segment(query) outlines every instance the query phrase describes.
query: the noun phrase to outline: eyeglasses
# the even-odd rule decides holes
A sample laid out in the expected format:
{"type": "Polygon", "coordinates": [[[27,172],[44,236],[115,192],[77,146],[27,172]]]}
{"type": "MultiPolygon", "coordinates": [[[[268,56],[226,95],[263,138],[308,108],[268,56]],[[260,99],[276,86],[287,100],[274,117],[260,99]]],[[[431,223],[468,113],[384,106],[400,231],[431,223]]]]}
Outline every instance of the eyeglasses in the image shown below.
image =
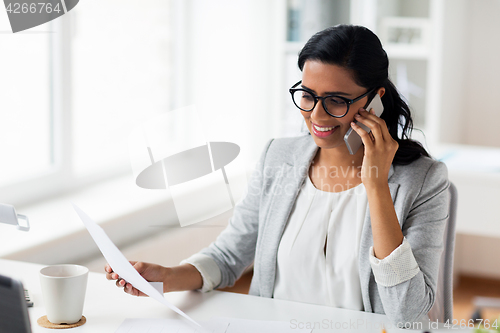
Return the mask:
{"type": "Polygon", "coordinates": [[[314,109],[320,99],[321,99],[324,110],[332,117],[340,118],[345,116],[348,113],[350,105],[366,96],[375,90],[375,88],[354,99],[349,99],[341,96],[333,95],[322,97],[315,95],[310,91],[302,88],[295,88],[303,81],[299,81],[293,86],[289,90],[292,96],[292,99],[295,105],[302,111],[309,112],[314,109]]]}

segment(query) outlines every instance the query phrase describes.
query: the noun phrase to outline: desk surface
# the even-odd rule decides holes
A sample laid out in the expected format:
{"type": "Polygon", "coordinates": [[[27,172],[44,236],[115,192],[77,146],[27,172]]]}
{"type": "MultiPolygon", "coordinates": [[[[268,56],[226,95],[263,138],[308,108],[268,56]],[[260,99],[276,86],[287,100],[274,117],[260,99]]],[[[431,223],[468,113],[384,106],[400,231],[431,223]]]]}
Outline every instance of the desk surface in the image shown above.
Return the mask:
{"type": "MultiPolygon", "coordinates": [[[[382,324],[386,327],[388,332],[409,332],[392,328],[387,317],[383,315],[287,301],[216,291],[205,293],[191,291],[165,294],[166,299],[184,311],[195,320],[207,320],[213,317],[232,317],[244,319],[277,320],[289,322],[291,327],[302,325],[316,325],[322,327],[312,332],[333,332],[337,331],[352,332],[381,332],[380,328],[382,324]]],[[[88,319],[86,324],[70,331],[95,333],[106,332],[114,332],[126,318],[159,318],[180,319],[179,315],[152,299],[144,297],[136,297],[126,294],[112,282],[106,280],[104,274],[90,272],[83,315],[88,319]]],[[[30,318],[33,332],[54,332],[53,330],[42,328],[36,322],[39,317],[45,315],[39,281],[38,271],[44,266],[33,264],[0,259],[0,274],[20,279],[28,290],[35,305],[29,311],[30,318]]],[[[424,328],[417,331],[429,330],[428,323],[424,323],[424,328]]]]}

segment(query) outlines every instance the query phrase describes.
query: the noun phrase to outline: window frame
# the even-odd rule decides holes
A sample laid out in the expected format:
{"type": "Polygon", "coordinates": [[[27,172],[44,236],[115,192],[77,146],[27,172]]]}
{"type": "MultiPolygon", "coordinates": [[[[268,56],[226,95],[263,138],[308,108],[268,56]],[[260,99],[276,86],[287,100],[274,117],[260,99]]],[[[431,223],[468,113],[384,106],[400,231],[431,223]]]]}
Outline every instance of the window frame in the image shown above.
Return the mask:
{"type": "Polygon", "coordinates": [[[23,206],[83,188],[104,180],[125,176],[131,172],[129,167],[112,168],[83,177],[76,177],[73,171],[72,126],[72,38],[74,34],[74,10],[47,24],[47,31],[50,35],[49,42],[49,57],[50,93],[49,119],[50,125],[50,153],[51,167],[36,174],[17,181],[0,186],[0,201],[18,206],[23,206]]]}

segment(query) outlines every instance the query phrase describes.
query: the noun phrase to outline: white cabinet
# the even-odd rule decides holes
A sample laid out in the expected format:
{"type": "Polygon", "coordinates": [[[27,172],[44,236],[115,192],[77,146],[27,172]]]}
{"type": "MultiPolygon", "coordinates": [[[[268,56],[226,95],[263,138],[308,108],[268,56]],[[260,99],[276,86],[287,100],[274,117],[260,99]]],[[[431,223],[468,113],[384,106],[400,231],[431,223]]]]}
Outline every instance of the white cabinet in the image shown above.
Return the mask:
{"type": "Polygon", "coordinates": [[[439,122],[438,99],[440,95],[440,84],[439,71],[441,59],[442,13],[443,0],[421,0],[417,1],[405,0],[351,0],[352,6],[351,23],[367,26],[378,35],[388,55],[390,63],[389,74],[391,79],[410,106],[412,112],[415,130],[413,134],[414,138],[420,141],[428,148],[439,141],[439,122]],[[423,130],[425,136],[418,130],[423,130]]]}

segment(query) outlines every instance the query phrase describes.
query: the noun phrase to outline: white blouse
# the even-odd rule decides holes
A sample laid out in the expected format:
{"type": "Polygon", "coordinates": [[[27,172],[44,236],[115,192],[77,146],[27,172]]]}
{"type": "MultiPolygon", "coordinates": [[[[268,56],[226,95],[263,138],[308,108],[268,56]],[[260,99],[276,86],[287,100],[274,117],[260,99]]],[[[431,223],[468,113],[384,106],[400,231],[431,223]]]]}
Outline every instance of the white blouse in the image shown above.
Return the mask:
{"type": "Polygon", "coordinates": [[[355,310],[363,310],[363,306],[359,276],[358,261],[361,233],[368,205],[365,187],[361,184],[341,192],[326,192],[315,188],[309,177],[307,177],[294,205],[279,245],[277,257],[277,271],[273,298],[318,304],[355,310]]]}
{"type": "MultiPolygon", "coordinates": [[[[358,310],[364,310],[362,300],[358,268],[359,246],[362,228],[368,207],[366,192],[363,184],[342,192],[327,192],[316,189],[307,176],[306,180],[295,202],[279,246],[277,256],[277,270],[273,297],[277,298],[358,310]]],[[[390,287],[413,278],[420,270],[412,252],[409,242],[404,237],[402,244],[386,257],[380,260],[374,256],[373,247],[369,248],[369,260],[375,280],[381,286],[390,287]]],[[[207,292],[219,286],[221,279],[221,272],[216,262],[208,255],[197,253],[179,263],[193,265],[201,274],[203,281],[201,291],[207,292]]]]}

